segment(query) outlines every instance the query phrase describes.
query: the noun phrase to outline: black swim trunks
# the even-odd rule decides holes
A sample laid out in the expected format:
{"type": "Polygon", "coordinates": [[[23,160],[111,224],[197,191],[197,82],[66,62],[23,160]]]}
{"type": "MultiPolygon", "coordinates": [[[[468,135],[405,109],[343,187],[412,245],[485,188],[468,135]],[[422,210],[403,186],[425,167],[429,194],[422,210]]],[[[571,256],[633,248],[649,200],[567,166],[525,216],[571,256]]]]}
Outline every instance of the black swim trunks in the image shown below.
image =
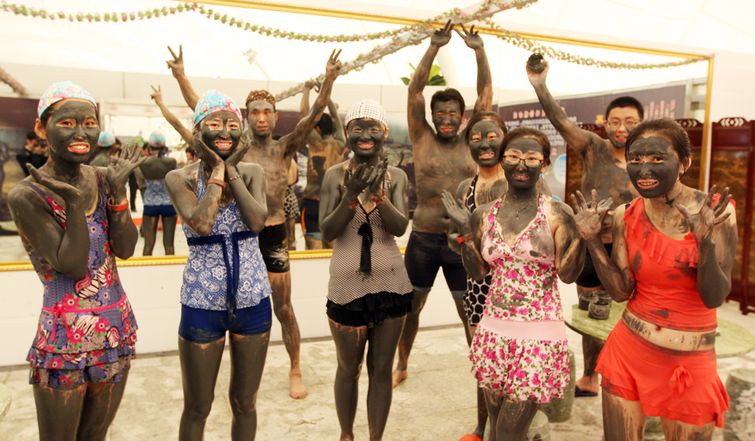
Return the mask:
{"type": "Polygon", "coordinates": [[[407,246],[405,256],[405,265],[411,282],[414,288],[419,291],[428,291],[432,287],[439,269],[443,267],[443,274],[449,289],[455,297],[461,298],[466,291],[466,272],[462,263],[461,257],[449,248],[447,235],[443,233],[429,233],[412,231],[407,246]]]}

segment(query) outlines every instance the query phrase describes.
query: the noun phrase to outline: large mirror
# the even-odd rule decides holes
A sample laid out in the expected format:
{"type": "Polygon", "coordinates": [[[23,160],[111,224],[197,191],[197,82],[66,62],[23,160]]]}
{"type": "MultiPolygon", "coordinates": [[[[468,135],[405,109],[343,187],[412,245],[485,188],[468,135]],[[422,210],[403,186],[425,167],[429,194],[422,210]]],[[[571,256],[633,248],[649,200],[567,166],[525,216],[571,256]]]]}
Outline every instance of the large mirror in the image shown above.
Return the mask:
{"type": "MultiPolygon", "coordinates": [[[[0,267],[8,268],[27,260],[3,197],[24,175],[19,162],[33,157],[43,161],[43,147],[25,139],[33,126],[38,96],[50,82],[68,78],[86,87],[100,101],[101,125],[126,144],[143,143],[154,130],[162,132],[180,165],[186,161],[183,142],[150,99],[151,85],[160,86],[168,108],[189,128],[192,115],[165,63],[172,56],[167,48],[182,45],[186,72],[198,93],[210,88],[221,89],[242,104],[249,90],[264,88],[280,96],[278,135],[292,129],[300,115],[300,83],[321,74],[332,48],[343,48],[341,59],[348,63],[366,54],[376,61],[338,78],[332,97],[343,113],[355,101],[368,97],[381,102],[388,113],[390,129],[389,161],[413,175],[413,159],[406,126],[406,87],[401,77],[409,77],[427,48],[427,39],[414,46],[401,39],[391,40],[391,31],[404,31],[408,19],[347,14],[265,5],[265,10],[200,3],[197,7],[169,1],[101,2],[26,1],[38,14],[4,12],[0,36],[5,41],[21,41],[25,44],[1,46],[0,65],[6,78],[14,79],[24,90],[15,90],[6,82],[0,85],[0,188],[0,267]],[[336,41],[357,33],[371,38],[365,41],[324,43],[300,40],[308,34],[333,36],[336,41]],[[259,32],[257,26],[268,26],[274,36],[259,32]],[[129,20],[113,22],[114,10],[129,20]],[[73,16],[46,18],[61,10],[73,16]],[[86,13],[99,17],[100,22],[89,22],[86,13]],[[379,58],[376,49],[387,54],[379,58]]],[[[707,122],[706,103],[709,88],[708,63],[704,56],[536,35],[506,34],[498,24],[507,13],[526,14],[526,10],[501,12],[479,27],[492,68],[495,106],[509,125],[534,125],[551,136],[553,165],[544,177],[555,195],[563,196],[569,180],[579,175],[578,165],[568,159],[567,148],[543,114],[525,74],[524,64],[533,50],[544,51],[550,63],[548,87],[575,120],[599,132],[607,102],[619,95],[634,95],[645,105],[647,118],[663,116],[707,122]]],[[[425,90],[427,98],[438,88],[453,87],[460,89],[470,107],[475,101],[476,68],[474,54],[460,38],[453,38],[435,59],[438,68],[425,90]]],[[[306,252],[299,216],[295,217],[296,247],[291,258],[326,257],[328,252],[306,252]]],[[[297,155],[298,179],[293,188],[299,197],[306,182],[307,146],[303,145],[297,155]]],[[[186,242],[179,226],[175,240],[177,257],[187,254],[186,242]]],[[[141,223],[142,201],[138,193],[134,220],[141,223]]],[[[134,258],[132,264],[152,264],[162,259],[134,258]]],[[[164,255],[159,234],[153,256],[164,255]]],[[[141,242],[135,254],[141,256],[141,242]]]]}

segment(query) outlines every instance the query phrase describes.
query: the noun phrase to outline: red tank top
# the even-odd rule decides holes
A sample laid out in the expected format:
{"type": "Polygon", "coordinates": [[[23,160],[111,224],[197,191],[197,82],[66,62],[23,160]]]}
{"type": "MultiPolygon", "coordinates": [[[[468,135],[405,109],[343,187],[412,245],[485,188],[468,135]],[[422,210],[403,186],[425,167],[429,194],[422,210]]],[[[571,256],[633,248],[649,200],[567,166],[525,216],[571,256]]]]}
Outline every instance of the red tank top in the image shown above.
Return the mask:
{"type": "Polygon", "coordinates": [[[626,210],[624,218],[626,226],[626,240],[629,263],[633,271],[636,282],[634,295],[627,306],[633,313],[643,319],[661,326],[683,330],[710,330],[716,328],[716,310],[708,308],[703,303],[697,290],[698,247],[694,237],[690,231],[680,240],[670,238],[657,229],[646,214],[643,198],[635,198],[626,210]]]}

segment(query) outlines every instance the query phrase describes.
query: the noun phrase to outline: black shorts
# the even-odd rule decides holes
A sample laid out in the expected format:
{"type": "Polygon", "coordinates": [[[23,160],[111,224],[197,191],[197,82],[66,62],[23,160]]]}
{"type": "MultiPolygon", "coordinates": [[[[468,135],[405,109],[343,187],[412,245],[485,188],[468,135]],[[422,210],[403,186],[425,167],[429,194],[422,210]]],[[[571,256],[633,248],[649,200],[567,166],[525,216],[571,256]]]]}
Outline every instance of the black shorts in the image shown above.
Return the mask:
{"type": "Polygon", "coordinates": [[[226,331],[240,335],[252,335],[266,332],[270,330],[272,325],[272,312],[270,298],[266,297],[256,306],[236,310],[236,314],[233,320],[229,319],[228,312],[223,310],[205,310],[182,305],[181,316],[179,327],[179,335],[186,340],[197,343],[206,343],[215,341],[225,336],[226,331]]]}
{"type": "MultiPolygon", "coordinates": [[[[597,272],[596,272],[589,252],[586,253],[583,270],[576,280],[576,285],[587,288],[593,288],[602,286],[602,284],[598,277],[597,272]]],[[[604,246],[610,258],[612,248],[612,244],[605,242],[604,246]]]]}
{"type": "Polygon", "coordinates": [[[447,235],[443,233],[428,233],[412,231],[407,246],[405,256],[405,265],[411,282],[416,291],[428,291],[433,285],[439,268],[443,267],[443,274],[449,289],[455,297],[461,299],[466,291],[466,272],[462,263],[461,257],[449,248],[447,235]]]}
{"type": "Polygon", "coordinates": [[[345,326],[359,327],[364,326],[371,328],[379,326],[385,319],[402,317],[411,311],[413,293],[401,294],[386,292],[365,295],[344,305],[340,305],[329,300],[326,303],[326,312],[328,317],[335,322],[345,326]]]}
{"type": "Polygon", "coordinates": [[[176,216],[176,211],[172,205],[144,205],[143,216],[160,217],[158,216],[167,217],[172,217],[176,216]]]}
{"type": "Polygon", "coordinates": [[[284,273],[290,270],[287,233],[285,223],[272,226],[267,226],[258,234],[260,250],[268,272],[277,273],[284,273]]]}
{"type": "Polygon", "coordinates": [[[308,199],[302,199],[301,218],[301,224],[305,234],[308,235],[319,235],[320,231],[319,224],[319,201],[308,199]]]}

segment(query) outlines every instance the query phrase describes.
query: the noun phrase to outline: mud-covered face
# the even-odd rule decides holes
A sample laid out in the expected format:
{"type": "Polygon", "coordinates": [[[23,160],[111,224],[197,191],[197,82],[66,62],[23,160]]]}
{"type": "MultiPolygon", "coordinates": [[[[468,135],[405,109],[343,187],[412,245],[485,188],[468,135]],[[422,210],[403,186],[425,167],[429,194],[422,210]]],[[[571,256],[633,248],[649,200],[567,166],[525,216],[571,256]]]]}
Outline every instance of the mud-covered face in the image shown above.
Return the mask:
{"type": "Polygon", "coordinates": [[[385,129],[379,121],[369,118],[363,118],[350,121],[347,128],[347,132],[349,148],[353,151],[356,156],[363,158],[369,158],[378,155],[382,149],[386,134],[385,129]]]}
{"type": "Polygon", "coordinates": [[[609,140],[615,148],[621,149],[625,148],[626,141],[630,131],[640,123],[641,119],[638,110],[633,107],[617,107],[610,110],[605,125],[606,132],[609,140]]]}
{"type": "Polygon", "coordinates": [[[481,167],[494,167],[499,163],[501,155],[501,146],[503,139],[503,132],[499,126],[493,121],[487,120],[477,121],[470,130],[469,141],[470,152],[474,161],[481,167]]]}
{"type": "Polygon", "coordinates": [[[452,139],[457,136],[458,131],[462,121],[463,111],[457,101],[437,101],[432,108],[432,121],[439,138],[447,140],[452,139]]]}
{"type": "Polygon", "coordinates": [[[50,148],[50,154],[65,161],[81,163],[88,161],[95,152],[94,146],[96,146],[99,137],[100,129],[95,106],[90,102],[70,99],[61,101],[52,107],[51,113],[44,129],[44,135],[50,148]]]}
{"type": "Polygon", "coordinates": [[[509,144],[503,154],[503,165],[504,173],[510,187],[517,189],[528,189],[535,186],[544,168],[544,163],[543,148],[537,140],[527,137],[522,137],[514,140],[509,144]]]}
{"type": "Polygon", "coordinates": [[[247,103],[247,118],[250,128],[255,136],[262,137],[270,135],[273,131],[277,122],[278,114],[275,110],[273,105],[269,102],[264,100],[256,100],[247,103]]]}
{"type": "Polygon", "coordinates": [[[627,171],[632,183],[642,197],[647,198],[653,198],[665,195],[672,190],[683,171],[683,167],[679,158],[669,139],[656,133],[647,133],[628,146],[627,157],[627,171]]]}
{"type": "Polygon", "coordinates": [[[240,121],[234,113],[227,111],[218,111],[209,115],[202,121],[201,130],[202,139],[205,144],[222,158],[228,157],[237,147],[242,134],[240,121]]]}

